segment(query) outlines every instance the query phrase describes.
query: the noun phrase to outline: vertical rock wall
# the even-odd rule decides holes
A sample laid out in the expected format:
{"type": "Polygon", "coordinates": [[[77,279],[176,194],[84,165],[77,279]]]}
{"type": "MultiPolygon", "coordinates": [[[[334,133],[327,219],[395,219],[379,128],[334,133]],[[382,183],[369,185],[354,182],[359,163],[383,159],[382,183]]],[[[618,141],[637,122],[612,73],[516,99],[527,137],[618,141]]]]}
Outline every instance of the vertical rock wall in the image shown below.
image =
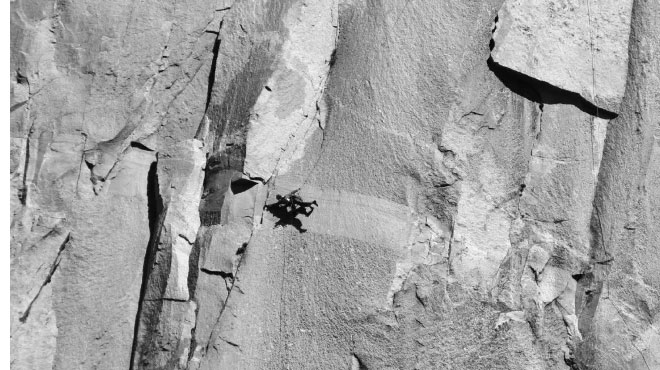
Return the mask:
{"type": "Polygon", "coordinates": [[[11,363],[15,369],[599,369],[654,369],[660,366],[658,322],[659,163],[659,7],[652,1],[385,1],[300,1],[86,2],[18,0],[11,4],[11,363]],[[279,195],[298,189],[301,198],[319,203],[312,213],[291,218],[267,208],[279,195]]]}

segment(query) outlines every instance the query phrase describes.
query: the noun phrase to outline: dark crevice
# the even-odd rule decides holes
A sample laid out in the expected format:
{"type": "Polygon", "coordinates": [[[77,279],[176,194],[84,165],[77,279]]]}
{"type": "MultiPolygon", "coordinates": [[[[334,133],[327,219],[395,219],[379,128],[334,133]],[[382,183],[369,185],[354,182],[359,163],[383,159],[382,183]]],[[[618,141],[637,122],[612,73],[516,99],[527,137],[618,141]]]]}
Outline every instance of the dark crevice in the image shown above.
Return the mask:
{"type": "Polygon", "coordinates": [[[452,251],[454,236],[455,226],[455,222],[453,219],[452,221],[450,233],[448,244],[447,261],[448,268],[447,273],[447,277],[448,277],[453,274],[452,262],[451,257],[452,259],[452,251]]]}
{"type": "Polygon", "coordinates": [[[187,284],[190,297],[194,300],[196,288],[198,277],[198,268],[201,246],[201,241],[198,236],[193,244],[189,258],[189,273],[187,279],[187,284]]]}
{"type": "Polygon", "coordinates": [[[160,195],[157,168],[157,160],[151,164],[148,174],[147,186],[148,212],[149,227],[151,242],[154,242],[157,233],[159,217],[164,207],[162,199],[160,195]]]}
{"type": "Polygon", "coordinates": [[[78,176],[77,174],[75,193],[77,195],[79,195],[79,189],[80,175],[81,177],[83,167],[82,167],[85,162],[85,155],[87,143],[87,134],[83,132],[81,134],[83,138],[83,149],[81,153],[80,160],[78,168],[78,176]]]}
{"type": "Polygon", "coordinates": [[[15,104],[10,107],[10,113],[13,112],[23,106],[27,104],[28,102],[28,100],[24,100],[26,101],[20,102],[15,104]]]}
{"type": "MultiPolygon", "coordinates": [[[[495,32],[497,28],[497,24],[499,20],[499,16],[497,15],[494,20],[493,28],[492,28],[491,32],[493,33],[495,32]]],[[[493,38],[491,38],[489,44],[489,50],[491,51],[494,49],[495,43],[493,38]]]]}
{"type": "MultiPolygon", "coordinates": [[[[225,309],[230,298],[232,293],[236,287],[232,280],[232,284],[227,286],[227,295],[223,303],[219,314],[214,325],[209,338],[208,338],[205,350],[205,353],[208,353],[209,346],[211,345],[213,341],[212,339],[215,334],[215,331],[222,319],[225,309]]],[[[243,255],[238,261],[236,268],[237,275],[240,268],[241,264],[244,257],[243,255]]],[[[227,278],[224,280],[227,285],[227,278]]],[[[248,241],[246,244],[250,243],[248,241]]],[[[233,274],[232,279],[233,281],[233,274]]]]}
{"type": "Polygon", "coordinates": [[[329,62],[329,68],[333,68],[336,62],[337,58],[337,48],[336,45],[331,54],[331,56],[329,62]]]}
{"type": "Polygon", "coordinates": [[[250,180],[253,180],[261,183],[264,184],[266,183],[266,180],[264,178],[256,176],[250,176],[250,180]]]}
{"type": "Polygon", "coordinates": [[[154,150],[141,143],[136,141],[132,141],[130,144],[130,147],[142,150],[147,151],[153,152],[154,150]]]}
{"type": "Polygon", "coordinates": [[[572,105],[590,115],[600,118],[610,120],[615,118],[619,115],[596,106],[577,93],[566,90],[537,79],[496,63],[491,56],[487,61],[488,67],[503,84],[513,92],[531,101],[541,104],[563,104],[572,105]]]}
{"type": "Polygon", "coordinates": [[[197,319],[199,311],[199,307],[195,305],[195,311],[194,315],[195,319],[195,325],[192,329],[191,332],[191,336],[187,361],[190,362],[195,354],[195,350],[197,346],[196,333],[197,319]]]}
{"type": "Polygon", "coordinates": [[[354,353],[352,355],[354,359],[358,366],[358,370],[368,370],[368,368],[364,363],[360,357],[354,353]]]}
{"type": "Polygon", "coordinates": [[[202,226],[198,232],[197,241],[194,245],[190,260],[188,283],[194,301],[197,279],[200,273],[209,273],[223,276],[228,291],[208,338],[198,338],[196,333],[192,335],[189,359],[193,358],[199,345],[202,355],[209,352],[209,348],[219,336],[218,329],[228,302],[236,285],[237,278],[243,259],[247,256],[246,249],[249,239],[241,246],[243,250],[236,262],[234,274],[223,272],[203,271],[199,265],[199,253],[205,242],[205,235],[213,231],[206,226],[221,224],[222,208],[226,201],[225,196],[229,190],[235,194],[244,192],[256,185],[253,178],[245,179],[243,175],[246,147],[247,130],[251,111],[273,71],[275,61],[281,47],[281,43],[263,42],[253,45],[244,67],[230,81],[224,81],[222,98],[213,95],[213,90],[219,54],[220,41],[218,38],[213,49],[213,59],[209,76],[207,98],[204,119],[200,125],[196,134],[198,138],[208,130],[208,155],[205,169],[203,191],[199,207],[200,222],[202,226]],[[233,181],[238,173],[240,179],[233,181]]]}
{"type": "MultiPolygon", "coordinates": [[[[196,288],[199,275],[199,271],[198,269],[201,246],[202,242],[198,236],[193,244],[189,258],[188,265],[189,271],[187,279],[187,283],[190,299],[196,303],[196,288]]],[[[195,304],[195,325],[192,329],[188,355],[188,362],[191,361],[195,353],[195,349],[197,348],[197,338],[196,334],[197,320],[199,309],[199,305],[195,304]]]]}
{"type": "MultiPolygon", "coordinates": [[[[215,76],[219,51],[220,43],[221,45],[221,41],[218,37],[215,41],[212,51],[213,55],[208,80],[207,94],[206,99],[205,112],[208,110],[211,99],[213,89],[215,81],[215,76]]],[[[222,27],[222,21],[220,24],[219,31],[222,27]]]]}
{"type": "Polygon", "coordinates": [[[180,302],[184,303],[189,301],[188,300],[175,298],[170,298],[162,297],[160,298],[146,298],[142,301],[145,302],[160,302],[164,301],[175,302],[180,302]]]}
{"type": "Polygon", "coordinates": [[[222,338],[219,338],[223,341],[231,346],[235,347],[240,349],[240,345],[237,344],[226,339],[222,338]]]}
{"type": "Polygon", "coordinates": [[[233,275],[231,272],[219,271],[212,270],[204,268],[201,268],[200,270],[205,273],[210,275],[214,275],[219,276],[223,278],[232,278],[233,280],[233,275]]]}
{"type": "Polygon", "coordinates": [[[157,169],[158,156],[156,156],[156,160],[151,165],[147,176],[147,196],[148,218],[150,236],[144,259],[142,275],[142,281],[138,304],[138,308],[135,320],[133,340],[129,370],[136,369],[136,356],[142,357],[138,350],[140,343],[141,322],[145,308],[145,302],[149,302],[145,298],[148,290],[150,279],[156,258],[158,248],[157,248],[165,212],[162,198],[160,197],[157,169]]]}
{"type": "Polygon", "coordinates": [[[26,205],[27,196],[28,196],[27,178],[27,174],[29,166],[30,158],[30,144],[33,128],[31,127],[27,135],[26,142],[25,161],[23,171],[23,177],[21,187],[18,191],[18,197],[22,205],[26,205]]]}
{"type": "Polygon", "coordinates": [[[179,233],[178,236],[184,240],[190,245],[192,245],[195,243],[191,241],[190,241],[186,235],[179,233]]]}
{"type": "Polygon", "coordinates": [[[27,76],[23,75],[20,69],[20,67],[16,72],[16,79],[17,83],[21,84],[25,84],[29,85],[29,80],[27,76]]]}
{"type": "Polygon", "coordinates": [[[30,302],[24,313],[23,313],[19,319],[20,323],[25,323],[30,313],[32,307],[40,295],[41,292],[46,285],[50,283],[53,276],[61,260],[61,255],[64,250],[68,244],[70,240],[70,233],[69,233],[61,245],[59,249],[55,259],[47,276],[35,296],[30,302]]]}
{"type": "Polygon", "coordinates": [[[230,187],[233,194],[239,194],[244,192],[250,189],[256,185],[258,183],[247,179],[239,178],[232,181],[230,187]]]}
{"type": "Polygon", "coordinates": [[[242,246],[237,249],[236,254],[237,255],[242,255],[245,251],[247,247],[247,243],[243,243],[242,246]]]}

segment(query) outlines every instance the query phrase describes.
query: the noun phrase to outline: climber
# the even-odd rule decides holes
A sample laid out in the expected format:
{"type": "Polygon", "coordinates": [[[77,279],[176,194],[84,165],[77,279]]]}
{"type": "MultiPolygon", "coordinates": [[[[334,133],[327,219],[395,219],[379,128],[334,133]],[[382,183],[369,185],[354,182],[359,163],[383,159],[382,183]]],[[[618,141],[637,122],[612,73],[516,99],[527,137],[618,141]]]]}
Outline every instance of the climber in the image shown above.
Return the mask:
{"type": "Polygon", "coordinates": [[[308,217],[314,209],[313,205],[318,206],[317,201],[308,202],[304,202],[300,196],[296,194],[299,189],[284,196],[276,195],[277,202],[265,206],[265,208],[279,220],[275,225],[275,227],[280,226],[290,225],[297,229],[301,233],[308,231],[302,228],[302,222],[295,217],[299,214],[303,214],[308,217]]]}
{"type": "Polygon", "coordinates": [[[301,189],[297,189],[283,196],[279,195],[276,195],[277,203],[273,204],[274,207],[284,207],[288,213],[293,215],[302,214],[308,217],[312,213],[314,209],[313,205],[318,206],[318,204],[315,200],[311,202],[304,202],[300,196],[296,193],[301,189]],[[309,208],[309,211],[306,209],[309,208]]]}

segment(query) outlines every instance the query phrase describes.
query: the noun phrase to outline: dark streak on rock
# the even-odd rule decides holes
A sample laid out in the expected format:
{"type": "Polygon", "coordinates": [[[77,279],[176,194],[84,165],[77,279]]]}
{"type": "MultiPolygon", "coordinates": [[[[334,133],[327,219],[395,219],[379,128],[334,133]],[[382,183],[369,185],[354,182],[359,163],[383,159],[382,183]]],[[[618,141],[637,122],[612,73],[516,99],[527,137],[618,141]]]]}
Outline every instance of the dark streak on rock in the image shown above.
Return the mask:
{"type": "Polygon", "coordinates": [[[353,359],[357,362],[358,366],[358,370],[368,370],[368,368],[364,363],[361,358],[356,355],[358,354],[352,353],[352,355],[353,359]]]}
{"type": "Polygon", "coordinates": [[[220,271],[212,270],[204,268],[201,268],[200,271],[210,275],[215,275],[219,276],[223,278],[233,278],[233,274],[230,272],[220,271]]]}
{"type": "Polygon", "coordinates": [[[141,143],[137,141],[133,141],[131,142],[130,143],[130,147],[145,151],[153,152],[155,150],[153,149],[148,147],[142,143],[141,143]]]}
{"type": "Polygon", "coordinates": [[[27,308],[23,314],[19,319],[20,323],[25,323],[30,313],[32,307],[35,302],[38,298],[41,292],[45,286],[51,282],[52,277],[60,263],[61,259],[61,255],[66,247],[70,240],[70,233],[68,233],[64,241],[61,245],[59,249],[56,257],[51,266],[51,268],[46,278],[42,284],[34,298],[32,299],[27,308]]]}
{"type": "Polygon", "coordinates": [[[560,88],[501,65],[496,63],[491,56],[487,61],[488,67],[505,86],[515,93],[531,101],[542,104],[565,104],[572,105],[590,115],[600,118],[610,120],[616,118],[617,114],[596,106],[577,93],[560,88]]]}
{"type": "MultiPolygon", "coordinates": [[[[166,208],[160,195],[157,172],[158,154],[155,160],[149,169],[147,183],[148,215],[150,235],[143,266],[142,281],[134,329],[133,343],[132,347],[130,365],[129,369],[132,370],[138,368],[144,352],[147,350],[141,347],[147,341],[142,338],[148,338],[148,335],[140,335],[151,331],[156,323],[150,322],[156,320],[158,315],[152,312],[146,313],[144,311],[158,311],[162,305],[162,300],[158,301],[151,299],[147,299],[146,295],[150,289],[153,283],[151,279],[158,256],[158,245],[161,234],[166,213],[166,208]],[[148,308],[146,302],[154,302],[154,308],[150,304],[148,308]]],[[[161,290],[165,288],[165,284],[162,284],[161,290]]],[[[163,267],[169,268],[169,264],[163,267]]],[[[163,291],[158,297],[162,297],[163,291]]]]}
{"type": "MultiPolygon", "coordinates": [[[[215,42],[213,47],[212,52],[213,53],[211,66],[208,79],[207,95],[206,98],[205,111],[208,110],[211,99],[213,88],[215,81],[215,75],[217,66],[217,62],[221,40],[218,37],[215,42]]],[[[220,24],[220,30],[222,27],[222,21],[220,24]]]]}
{"type": "Polygon", "coordinates": [[[10,107],[10,112],[13,112],[19,108],[27,104],[28,102],[28,100],[24,100],[26,101],[20,102],[15,104],[10,107]]]}

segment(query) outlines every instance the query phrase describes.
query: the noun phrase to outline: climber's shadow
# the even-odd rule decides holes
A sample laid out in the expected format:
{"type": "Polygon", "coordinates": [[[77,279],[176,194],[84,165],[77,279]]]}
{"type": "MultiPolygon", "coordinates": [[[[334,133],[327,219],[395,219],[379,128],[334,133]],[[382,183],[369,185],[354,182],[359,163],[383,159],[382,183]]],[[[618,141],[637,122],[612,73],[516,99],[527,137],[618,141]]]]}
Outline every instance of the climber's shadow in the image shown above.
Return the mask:
{"type": "Polygon", "coordinates": [[[301,214],[308,216],[304,209],[299,209],[291,211],[277,203],[273,204],[267,205],[265,207],[268,212],[269,212],[275,217],[279,219],[275,224],[275,227],[279,226],[284,227],[288,225],[292,226],[301,233],[308,231],[302,227],[302,221],[297,218],[298,215],[301,214]]]}

